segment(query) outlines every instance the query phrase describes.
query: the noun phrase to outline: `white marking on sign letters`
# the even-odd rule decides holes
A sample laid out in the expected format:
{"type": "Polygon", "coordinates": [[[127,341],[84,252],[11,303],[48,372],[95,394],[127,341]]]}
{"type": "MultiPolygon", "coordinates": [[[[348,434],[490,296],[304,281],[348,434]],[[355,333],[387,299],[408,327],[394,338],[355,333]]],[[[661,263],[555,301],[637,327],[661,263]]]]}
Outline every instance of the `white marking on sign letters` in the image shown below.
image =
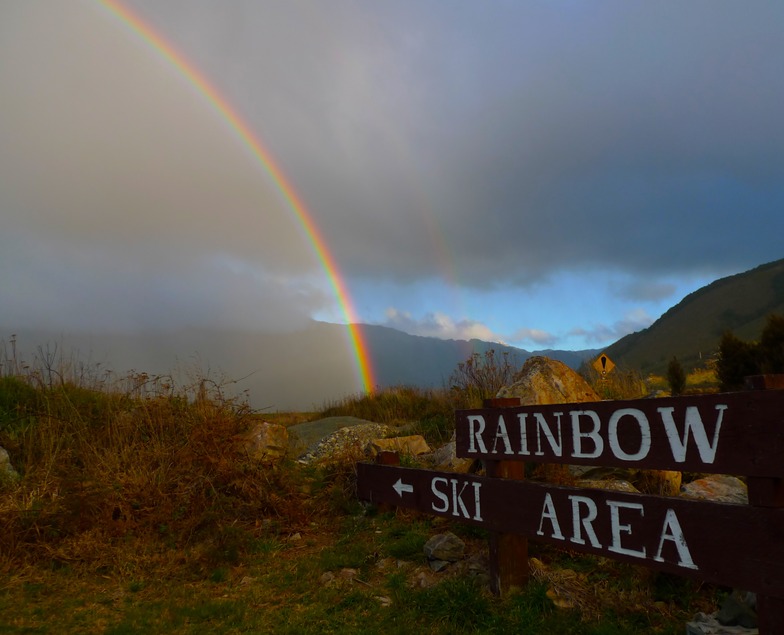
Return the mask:
{"type": "Polygon", "coordinates": [[[674,510],[668,508],[665,518],[657,552],[653,559],[659,562],[664,562],[662,555],[662,551],[665,540],[673,542],[677,550],[679,558],[678,565],[686,568],[695,569],[699,568],[693,561],[684,534],[674,510]]]}
{"type": "MultiPolygon", "coordinates": [[[[568,541],[581,545],[589,545],[593,548],[642,559],[649,558],[648,554],[654,552],[655,543],[632,548],[630,544],[634,543],[634,523],[628,521],[635,521],[638,526],[646,516],[643,503],[612,500],[605,501],[609,509],[610,533],[602,536],[604,545],[600,540],[595,530],[605,524],[597,521],[600,509],[595,500],[587,496],[569,495],[568,498],[571,503],[571,534],[568,541]],[[626,523],[621,521],[621,510],[624,510],[626,523]],[[626,534],[627,545],[622,544],[622,534],[626,534]]],[[[663,553],[666,541],[672,543],[677,551],[676,564],[682,568],[699,569],[693,560],[682,528],[674,509],[667,509],[658,538],[658,542],[653,559],[658,562],[666,562],[663,553]]],[[[545,493],[537,535],[556,540],[565,540],[552,496],[549,492],[545,493]]]]}
{"type": "Polygon", "coordinates": [[[609,551],[621,554],[642,558],[646,558],[646,548],[644,547],[640,550],[636,550],[621,546],[621,531],[631,535],[632,529],[631,524],[621,524],[619,508],[631,509],[639,511],[640,516],[644,517],[644,506],[640,503],[633,503],[629,502],[608,500],[606,503],[610,508],[611,527],[612,537],[612,544],[608,547],[609,551]]]}
{"type": "Polygon", "coordinates": [[[457,479],[449,479],[441,477],[434,477],[431,482],[431,491],[441,503],[437,505],[435,501],[430,505],[433,511],[442,513],[451,511],[453,515],[482,522],[480,492],[481,482],[462,481],[462,483],[457,479]],[[473,491],[473,501],[469,497],[465,500],[466,489],[470,486],[473,491]],[[473,515],[466,502],[473,503],[473,515]],[[451,485],[451,501],[449,494],[451,485]],[[458,489],[459,484],[463,485],[458,489]],[[443,490],[438,487],[443,486],[443,490]]]}
{"type": "Polygon", "coordinates": [[[576,458],[596,458],[600,456],[604,450],[604,442],[599,433],[601,426],[601,422],[597,413],[590,410],[576,410],[570,412],[572,422],[573,436],[573,451],[572,456],[576,458]],[[587,416],[593,423],[593,427],[591,431],[584,432],[581,429],[579,420],[581,416],[587,416]],[[585,438],[590,438],[594,445],[594,452],[583,452],[582,441],[585,438]]]}
{"type": "Polygon", "coordinates": [[[680,462],[685,462],[688,442],[691,430],[695,440],[701,460],[705,463],[714,463],[724,411],[729,407],[723,404],[719,404],[715,406],[718,413],[712,444],[708,439],[706,431],[697,407],[691,406],[686,408],[684,431],[682,439],[678,434],[673,415],[674,407],[663,407],[657,409],[661,415],[662,419],[675,461],[680,462]]]}
{"type": "Polygon", "coordinates": [[[538,527],[537,535],[544,536],[543,526],[545,519],[549,520],[552,527],[551,538],[561,540],[565,540],[565,538],[561,531],[560,526],[552,499],[550,493],[546,493],[543,505],[539,528],[538,527]]]}
{"type": "Polygon", "coordinates": [[[643,459],[648,455],[651,445],[651,439],[649,422],[646,416],[642,411],[632,408],[623,408],[614,412],[610,418],[608,425],[608,429],[609,443],[613,453],[618,459],[629,461],[639,461],[643,459]],[[635,419],[640,430],[640,449],[634,454],[626,453],[620,446],[617,433],[618,423],[625,416],[629,416],[635,419]]]}
{"type": "Polygon", "coordinates": [[[505,422],[502,415],[499,416],[497,429],[493,445],[492,453],[497,455],[497,445],[500,438],[503,441],[505,454],[511,454],[513,453],[509,439],[508,433],[505,422]]]}
{"type": "Polygon", "coordinates": [[[535,454],[539,456],[544,455],[542,448],[541,433],[544,432],[545,437],[549,443],[551,450],[555,456],[562,457],[562,448],[561,421],[562,411],[553,413],[556,419],[557,440],[543,414],[541,413],[533,413],[537,423],[537,450],[535,454]]]}
{"type": "Polygon", "coordinates": [[[393,486],[393,488],[398,494],[402,498],[403,492],[413,493],[414,489],[412,484],[403,484],[401,476],[393,486]]]}
{"type": "Polygon", "coordinates": [[[469,433],[469,452],[478,452],[475,443],[476,439],[480,452],[484,453],[488,452],[481,436],[485,428],[485,421],[483,416],[479,415],[468,415],[469,433]]]}
{"type": "Polygon", "coordinates": [[[570,540],[577,544],[585,544],[585,540],[582,537],[581,524],[585,531],[593,548],[601,549],[602,546],[597,537],[592,524],[596,518],[598,513],[596,503],[590,498],[583,496],[571,495],[568,497],[572,503],[573,534],[570,540]],[[587,513],[585,517],[581,517],[580,508],[581,503],[587,508],[587,513]]]}

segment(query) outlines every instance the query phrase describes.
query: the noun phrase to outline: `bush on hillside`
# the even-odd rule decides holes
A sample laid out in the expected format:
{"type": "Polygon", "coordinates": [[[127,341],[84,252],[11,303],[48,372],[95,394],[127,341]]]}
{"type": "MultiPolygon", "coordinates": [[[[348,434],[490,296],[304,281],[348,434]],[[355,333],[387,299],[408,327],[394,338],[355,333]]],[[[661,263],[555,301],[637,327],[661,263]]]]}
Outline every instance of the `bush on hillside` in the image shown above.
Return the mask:
{"type": "Polygon", "coordinates": [[[670,391],[673,396],[679,395],[683,393],[686,385],[686,375],[682,366],[677,357],[673,357],[669,363],[667,373],[667,379],[670,387],[670,391]]]}
{"type": "Polygon", "coordinates": [[[725,332],[720,340],[717,373],[722,391],[731,391],[744,389],[745,377],[753,375],[784,373],[784,316],[772,313],[768,317],[759,343],[743,341],[730,332],[725,332]]]}
{"type": "Polygon", "coordinates": [[[483,355],[475,353],[463,362],[460,362],[450,377],[449,382],[450,388],[456,399],[460,408],[481,407],[483,400],[495,397],[499,390],[503,387],[513,383],[514,377],[518,369],[512,363],[507,352],[503,353],[501,357],[496,356],[495,349],[487,350],[483,355]]]}
{"type": "Polygon", "coordinates": [[[761,339],[759,344],[760,354],[760,369],[762,373],[784,373],[784,315],[773,314],[768,317],[765,327],[761,335],[761,339]]]}

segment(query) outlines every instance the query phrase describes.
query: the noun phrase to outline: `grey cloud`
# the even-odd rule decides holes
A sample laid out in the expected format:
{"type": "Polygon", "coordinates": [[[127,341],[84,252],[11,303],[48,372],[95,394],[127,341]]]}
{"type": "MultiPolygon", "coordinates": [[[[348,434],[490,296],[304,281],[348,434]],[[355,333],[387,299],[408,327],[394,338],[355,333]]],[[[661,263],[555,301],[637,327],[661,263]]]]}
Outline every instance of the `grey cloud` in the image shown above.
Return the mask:
{"type": "Polygon", "coordinates": [[[133,2],[183,45],[247,114],[303,195],[342,268],[353,277],[384,278],[403,282],[436,274],[440,259],[451,256],[462,283],[480,288],[503,284],[529,285],[552,271],[589,267],[623,269],[638,275],[711,270],[716,276],[782,256],[777,230],[784,229],[784,135],[777,110],[784,101],[784,81],[778,67],[784,48],[784,7],[770,1],[741,6],[730,2],[632,4],[616,2],[589,7],[569,3],[480,5],[464,2],[322,3],[237,3],[231,13],[210,3],[155,3],[133,2]]]}
{"type": "Polygon", "coordinates": [[[120,254],[117,250],[73,248],[66,244],[41,240],[39,236],[17,233],[0,237],[0,270],[7,272],[0,295],[0,326],[17,324],[32,328],[94,329],[114,332],[183,326],[241,329],[252,331],[289,331],[308,325],[310,314],[329,303],[331,298],[324,288],[306,278],[284,278],[260,269],[256,264],[221,258],[208,263],[197,257],[184,257],[141,248],[136,253],[120,254]]]}
{"type": "Polygon", "coordinates": [[[587,341],[597,343],[617,340],[626,335],[646,328],[652,324],[654,320],[643,310],[638,309],[629,313],[623,318],[611,324],[599,324],[587,329],[585,328],[575,328],[569,331],[569,335],[583,337],[587,341]]]}
{"type": "Polygon", "coordinates": [[[504,338],[494,332],[484,324],[478,321],[465,319],[456,321],[444,314],[438,313],[430,313],[418,319],[413,317],[410,313],[389,308],[383,325],[416,335],[444,339],[465,340],[478,339],[486,341],[496,341],[504,344],[504,338]]]}
{"type": "Polygon", "coordinates": [[[558,341],[558,337],[551,333],[538,329],[525,328],[517,331],[510,338],[512,342],[531,342],[539,347],[554,347],[558,341]]]}
{"type": "MultiPolygon", "coordinates": [[[[461,284],[480,288],[533,285],[560,271],[619,270],[638,279],[624,294],[652,300],[667,291],[658,280],[688,272],[727,274],[780,257],[784,225],[784,134],[779,111],[784,99],[784,6],[777,2],[559,3],[391,2],[237,2],[127,0],[209,80],[251,126],[302,197],[341,269],[353,279],[405,282],[436,277],[450,267],[461,284]]],[[[24,288],[57,294],[63,260],[73,262],[71,278],[98,286],[117,308],[135,293],[160,309],[182,296],[189,315],[212,324],[237,304],[242,323],[268,311],[273,323],[304,315],[323,303],[318,262],[299,224],[261,168],[201,96],[181,76],[97,4],[74,10],[55,4],[8,2],[0,10],[0,82],[4,87],[0,127],[0,183],[6,244],[26,245],[24,288]],[[125,292],[100,287],[89,268],[110,252],[125,292]]],[[[443,325],[432,316],[409,328],[467,332],[481,323],[443,325]]],[[[596,328],[592,336],[605,338],[625,327],[622,323],[596,328]]]]}
{"type": "Polygon", "coordinates": [[[636,280],[619,288],[615,289],[616,294],[622,298],[634,301],[656,301],[671,298],[676,290],[676,286],[670,283],[655,281],[636,280]]]}

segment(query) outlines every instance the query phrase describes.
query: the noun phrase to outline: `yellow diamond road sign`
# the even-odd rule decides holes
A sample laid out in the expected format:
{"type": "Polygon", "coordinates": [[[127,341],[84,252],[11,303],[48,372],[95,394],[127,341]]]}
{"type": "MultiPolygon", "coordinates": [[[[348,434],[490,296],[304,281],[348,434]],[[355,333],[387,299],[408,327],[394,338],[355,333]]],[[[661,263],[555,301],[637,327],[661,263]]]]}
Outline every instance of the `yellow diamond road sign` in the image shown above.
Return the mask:
{"type": "Polygon", "coordinates": [[[593,366],[597,371],[603,375],[610,372],[614,369],[615,365],[612,361],[606,354],[603,353],[594,361],[593,366]]]}

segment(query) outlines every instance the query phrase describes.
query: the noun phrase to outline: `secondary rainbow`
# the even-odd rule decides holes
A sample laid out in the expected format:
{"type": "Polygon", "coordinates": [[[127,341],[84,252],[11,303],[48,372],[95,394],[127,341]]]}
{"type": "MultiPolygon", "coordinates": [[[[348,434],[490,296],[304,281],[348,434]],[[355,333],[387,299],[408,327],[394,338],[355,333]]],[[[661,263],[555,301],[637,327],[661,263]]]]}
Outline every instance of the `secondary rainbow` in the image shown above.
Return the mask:
{"type": "Polygon", "coordinates": [[[248,148],[271,178],[286,203],[294,213],[325,272],[347,322],[347,328],[361,383],[365,392],[372,393],[376,385],[367,345],[357,321],[357,317],[351,299],[336,262],[305,205],[286,177],[249,126],[201,73],[148,24],[117,0],[95,0],[107,9],[173,66],[208,102],[228,124],[232,130],[248,148]]]}

